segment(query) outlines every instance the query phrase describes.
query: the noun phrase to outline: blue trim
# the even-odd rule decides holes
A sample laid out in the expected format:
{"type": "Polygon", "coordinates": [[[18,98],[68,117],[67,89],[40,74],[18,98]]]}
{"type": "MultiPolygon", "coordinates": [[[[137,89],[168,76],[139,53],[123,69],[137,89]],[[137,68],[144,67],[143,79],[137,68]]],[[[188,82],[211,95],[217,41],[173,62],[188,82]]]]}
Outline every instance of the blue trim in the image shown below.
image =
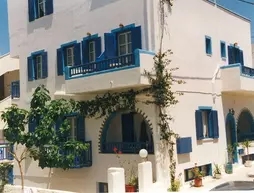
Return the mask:
{"type": "Polygon", "coordinates": [[[199,106],[198,109],[201,110],[212,110],[212,107],[210,106],[199,106]]]}
{"type": "Polygon", "coordinates": [[[212,40],[210,36],[205,35],[205,50],[207,55],[210,56],[212,55],[212,40]],[[208,45],[207,44],[207,40],[209,40],[208,45]]]}
{"type": "Polygon", "coordinates": [[[140,67],[140,54],[143,54],[154,55],[156,54],[152,52],[139,49],[137,49],[134,51],[135,65],[119,68],[111,69],[103,71],[96,72],[73,77],[69,77],[69,68],[71,67],[66,66],[64,71],[65,73],[65,80],[78,79],[76,78],[88,77],[101,74],[114,72],[123,70],[135,68],[140,67]]]}
{"type": "Polygon", "coordinates": [[[238,149],[238,153],[239,155],[243,155],[244,153],[244,149],[238,149]]]}
{"type": "Polygon", "coordinates": [[[65,48],[71,46],[72,46],[77,43],[77,40],[74,41],[62,44],[61,47],[61,48],[65,48]]]}
{"type": "Polygon", "coordinates": [[[235,64],[232,64],[224,66],[221,66],[220,69],[225,69],[229,68],[240,67],[242,65],[239,63],[235,64]]]}
{"type": "Polygon", "coordinates": [[[93,34],[95,35],[88,36],[83,38],[83,41],[91,40],[99,37],[98,34],[93,34]]]}
{"type": "Polygon", "coordinates": [[[226,42],[224,41],[220,41],[220,47],[221,51],[220,49],[221,53],[221,58],[224,59],[226,58],[226,42]],[[223,48],[222,49],[222,47],[223,47],[223,48]]]}
{"type": "Polygon", "coordinates": [[[134,22],[133,24],[131,24],[121,27],[111,30],[111,33],[116,33],[121,32],[127,30],[128,30],[135,27],[135,26],[134,22]]]}
{"type": "Polygon", "coordinates": [[[45,52],[44,48],[43,50],[41,50],[31,53],[31,56],[34,56],[39,55],[45,52]]]}

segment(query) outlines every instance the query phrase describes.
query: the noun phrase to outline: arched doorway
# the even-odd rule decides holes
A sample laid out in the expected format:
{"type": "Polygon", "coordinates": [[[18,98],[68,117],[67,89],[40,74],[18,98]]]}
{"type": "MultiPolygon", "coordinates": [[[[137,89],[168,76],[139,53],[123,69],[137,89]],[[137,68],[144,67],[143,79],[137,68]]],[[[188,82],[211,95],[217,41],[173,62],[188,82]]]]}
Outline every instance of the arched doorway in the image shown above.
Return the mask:
{"type": "MultiPolygon", "coordinates": [[[[235,149],[233,157],[233,163],[238,163],[237,147],[235,145],[237,142],[237,138],[236,125],[234,116],[232,112],[229,112],[226,117],[226,134],[227,146],[230,145],[234,147],[235,149]]],[[[229,155],[228,155],[229,157],[231,156],[229,155]]]]}
{"type": "Polygon", "coordinates": [[[237,136],[238,142],[242,142],[247,139],[251,140],[250,139],[250,137],[253,132],[254,128],[253,121],[253,117],[249,110],[245,109],[244,110],[243,109],[239,115],[237,123],[237,136]]]}
{"type": "Polygon", "coordinates": [[[102,133],[100,143],[100,153],[114,153],[114,148],[116,148],[123,153],[131,153],[138,154],[140,149],[147,149],[148,153],[153,153],[154,149],[153,138],[151,125],[148,120],[146,116],[143,116],[143,113],[138,112],[134,111],[118,111],[111,114],[106,120],[102,128],[102,133]]]}

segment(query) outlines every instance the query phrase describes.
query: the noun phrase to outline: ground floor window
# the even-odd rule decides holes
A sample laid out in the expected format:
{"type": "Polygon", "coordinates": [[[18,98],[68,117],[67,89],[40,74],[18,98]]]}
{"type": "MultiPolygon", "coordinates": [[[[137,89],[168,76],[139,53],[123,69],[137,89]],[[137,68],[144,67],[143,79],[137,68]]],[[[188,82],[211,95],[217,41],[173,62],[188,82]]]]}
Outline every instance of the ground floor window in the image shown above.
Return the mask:
{"type": "MultiPolygon", "coordinates": [[[[212,174],[212,165],[210,164],[205,164],[207,165],[198,166],[200,172],[201,170],[203,175],[204,176],[211,176],[212,174]]],[[[193,168],[189,168],[184,170],[185,178],[185,182],[188,181],[193,180],[194,178],[194,176],[192,170],[194,167],[193,168]]]]}
{"type": "Polygon", "coordinates": [[[100,182],[98,182],[98,193],[108,193],[108,183],[100,182]]]}

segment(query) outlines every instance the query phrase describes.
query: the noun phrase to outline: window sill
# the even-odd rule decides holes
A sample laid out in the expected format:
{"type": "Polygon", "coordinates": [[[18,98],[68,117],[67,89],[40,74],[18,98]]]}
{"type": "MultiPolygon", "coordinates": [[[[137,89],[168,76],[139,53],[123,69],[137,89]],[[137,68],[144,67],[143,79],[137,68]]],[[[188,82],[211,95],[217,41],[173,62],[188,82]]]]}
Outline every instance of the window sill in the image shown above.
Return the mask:
{"type": "Polygon", "coordinates": [[[210,54],[206,53],[207,56],[212,57],[212,54],[210,54]]]}
{"type": "Polygon", "coordinates": [[[228,59],[225,57],[221,57],[222,60],[225,61],[228,59]]]}

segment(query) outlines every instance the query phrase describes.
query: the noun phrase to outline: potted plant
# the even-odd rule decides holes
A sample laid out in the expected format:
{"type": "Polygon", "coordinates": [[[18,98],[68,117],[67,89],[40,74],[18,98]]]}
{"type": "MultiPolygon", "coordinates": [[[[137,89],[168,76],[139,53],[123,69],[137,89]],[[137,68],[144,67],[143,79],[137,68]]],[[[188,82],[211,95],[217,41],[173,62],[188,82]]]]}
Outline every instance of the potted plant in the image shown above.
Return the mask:
{"type": "Polygon", "coordinates": [[[219,164],[214,164],[214,168],[215,166],[214,171],[214,176],[216,179],[220,179],[221,177],[221,166],[220,168],[219,164]]]}
{"type": "Polygon", "coordinates": [[[247,155],[246,153],[247,158],[244,165],[246,166],[244,167],[252,167],[252,162],[253,161],[249,160],[249,149],[251,146],[251,140],[250,142],[247,138],[245,141],[241,143],[242,147],[247,150],[247,155]]]}
{"type": "Polygon", "coordinates": [[[119,163],[120,167],[124,168],[126,172],[125,173],[125,179],[128,181],[125,186],[125,191],[128,192],[136,192],[138,188],[138,178],[136,174],[136,171],[133,164],[132,165],[130,160],[126,161],[127,160],[122,161],[120,157],[121,151],[120,151],[115,147],[113,150],[115,153],[119,163]],[[124,164],[126,163],[132,166],[127,166],[127,168],[124,167],[124,164]]]}
{"type": "Polygon", "coordinates": [[[195,163],[195,167],[193,169],[192,167],[192,171],[194,178],[194,187],[201,187],[202,185],[202,181],[203,175],[201,170],[200,172],[199,166],[198,168],[197,163],[195,163]]]}
{"type": "Polygon", "coordinates": [[[228,161],[225,166],[225,172],[228,174],[232,174],[233,172],[233,160],[235,149],[236,148],[232,145],[228,145],[227,147],[228,157],[228,161]]]}

